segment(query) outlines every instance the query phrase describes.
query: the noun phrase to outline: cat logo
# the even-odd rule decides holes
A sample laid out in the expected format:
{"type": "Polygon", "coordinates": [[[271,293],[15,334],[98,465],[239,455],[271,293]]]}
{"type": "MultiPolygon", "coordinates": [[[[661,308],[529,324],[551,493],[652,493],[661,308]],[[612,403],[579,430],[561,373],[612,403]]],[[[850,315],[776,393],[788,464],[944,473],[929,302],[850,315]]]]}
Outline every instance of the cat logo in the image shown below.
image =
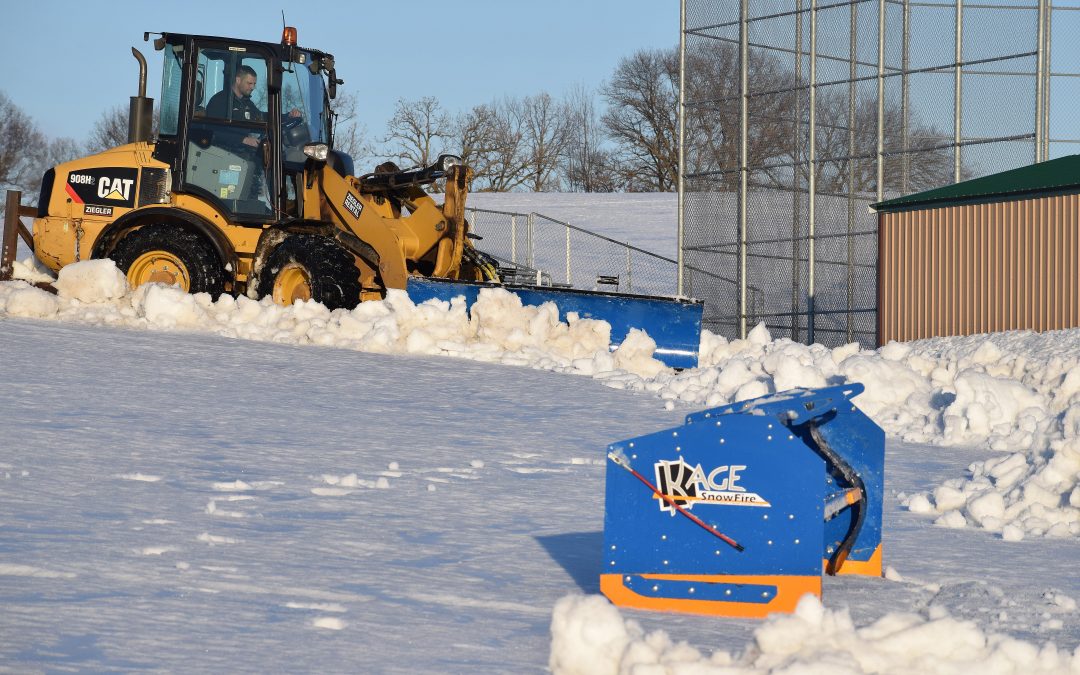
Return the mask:
{"type": "Polygon", "coordinates": [[[96,168],[78,170],[70,174],[65,186],[67,194],[71,201],[76,204],[131,208],[135,205],[136,189],[138,170],[132,167],[100,167],[96,168]]]}
{"type": "Polygon", "coordinates": [[[130,199],[132,187],[134,184],[134,179],[117,178],[111,178],[107,176],[103,176],[98,180],[97,193],[98,196],[105,199],[123,201],[130,199]]]}

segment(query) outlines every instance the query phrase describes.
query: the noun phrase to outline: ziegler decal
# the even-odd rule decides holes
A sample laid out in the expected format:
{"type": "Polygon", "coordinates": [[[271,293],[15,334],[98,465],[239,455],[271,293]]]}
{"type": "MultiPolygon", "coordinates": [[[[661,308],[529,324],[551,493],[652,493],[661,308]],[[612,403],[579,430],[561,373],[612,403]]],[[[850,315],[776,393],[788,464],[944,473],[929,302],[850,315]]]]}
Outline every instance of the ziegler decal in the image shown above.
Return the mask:
{"type": "MultiPolygon", "coordinates": [[[[122,167],[106,167],[73,171],[69,174],[65,189],[72,201],[79,204],[130,208],[134,206],[137,169],[122,167]]],[[[111,215],[111,211],[109,214],[87,211],[96,215],[111,215]]]]}
{"type": "Polygon", "coordinates": [[[363,208],[363,204],[350,193],[347,192],[344,201],[343,205],[355,218],[359,218],[363,208]]]}
{"type": "Polygon", "coordinates": [[[113,207],[109,206],[85,205],[84,208],[84,214],[90,216],[113,216],[113,207]]]}
{"type": "MultiPolygon", "coordinates": [[[[742,472],[749,468],[745,465],[725,465],[717,466],[707,473],[701,465],[691,466],[680,457],[677,461],[661,460],[654,464],[658,490],[680,506],[689,510],[696,504],[761,507],[771,507],[770,503],[758,494],[747,490],[740,482],[743,478],[742,472]]],[[[659,508],[674,515],[677,511],[664,500],[658,498],[659,508]]]]}

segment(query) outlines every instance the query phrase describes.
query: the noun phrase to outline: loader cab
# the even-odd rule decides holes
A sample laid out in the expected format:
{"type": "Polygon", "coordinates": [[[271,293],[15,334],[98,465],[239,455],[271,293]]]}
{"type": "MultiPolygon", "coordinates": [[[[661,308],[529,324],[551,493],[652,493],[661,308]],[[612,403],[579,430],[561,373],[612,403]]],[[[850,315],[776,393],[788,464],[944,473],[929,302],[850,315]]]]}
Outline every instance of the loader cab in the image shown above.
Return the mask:
{"type": "Polygon", "coordinates": [[[333,61],[329,55],[288,45],[201,36],[165,34],[154,43],[164,54],[159,135],[153,156],[172,165],[174,192],[195,195],[213,204],[234,222],[256,224],[275,222],[299,214],[300,179],[305,163],[303,145],[314,142],[330,144],[330,112],[324,75],[331,72],[333,61]]]}

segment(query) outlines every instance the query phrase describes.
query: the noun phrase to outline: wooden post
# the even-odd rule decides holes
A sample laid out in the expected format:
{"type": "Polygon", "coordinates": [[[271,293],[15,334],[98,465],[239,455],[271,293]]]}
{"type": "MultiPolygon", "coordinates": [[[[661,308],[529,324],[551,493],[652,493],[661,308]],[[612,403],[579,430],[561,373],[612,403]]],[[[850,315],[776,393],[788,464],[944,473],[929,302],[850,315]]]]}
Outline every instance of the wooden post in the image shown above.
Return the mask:
{"type": "Polygon", "coordinates": [[[11,280],[13,272],[13,264],[16,257],[18,232],[21,225],[19,218],[21,192],[8,190],[7,194],[4,221],[2,247],[0,251],[0,281],[11,280]]]}

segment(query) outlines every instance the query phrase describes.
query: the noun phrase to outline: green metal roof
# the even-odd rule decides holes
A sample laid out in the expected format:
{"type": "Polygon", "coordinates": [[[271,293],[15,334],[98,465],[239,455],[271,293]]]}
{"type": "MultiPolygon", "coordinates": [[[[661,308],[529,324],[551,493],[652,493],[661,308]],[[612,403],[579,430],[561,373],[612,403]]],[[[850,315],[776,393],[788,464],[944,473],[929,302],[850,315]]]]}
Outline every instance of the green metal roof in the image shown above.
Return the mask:
{"type": "Polygon", "coordinates": [[[968,201],[1002,201],[1020,196],[1032,196],[1043,193],[1059,193],[1080,192],[1080,155],[1071,155],[926,191],[872,204],[870,208],[879,211],[899,211],[920,208],[947,206],[968,201]]]}

